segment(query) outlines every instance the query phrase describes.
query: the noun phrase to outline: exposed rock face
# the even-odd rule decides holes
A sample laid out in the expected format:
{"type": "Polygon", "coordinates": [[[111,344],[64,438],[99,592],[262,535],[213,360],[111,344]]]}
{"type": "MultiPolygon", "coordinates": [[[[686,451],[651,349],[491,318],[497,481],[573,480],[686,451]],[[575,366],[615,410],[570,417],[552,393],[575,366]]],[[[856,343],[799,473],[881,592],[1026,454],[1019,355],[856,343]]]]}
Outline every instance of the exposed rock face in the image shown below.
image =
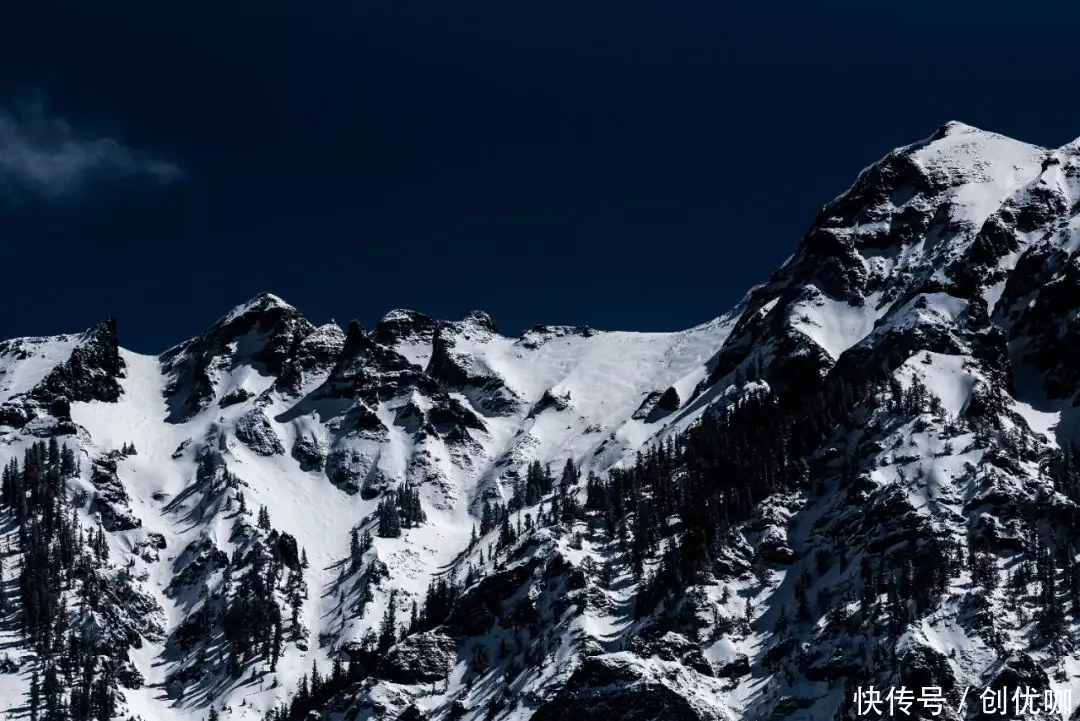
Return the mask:
{"type": "Polygon", "coordinates": [[[322,446],[314,437],[306,436],[300,436],[295,439],[291,454],[299,462],[302,469],[306,471],[319,471],[323,469],[326,461],[325,450],[322,446]]]}
{"type": "Polygon", "coordinates": [[[423,314],[410,310],[395,310],[386,314],[377,325],[372,335],[375,342],[387,347],[392,348],[399,344],[408,343],[430,345],[438,326],[437,321],[423,314]]]}
{"type": "Polygon", "coordinates": [[[58,398],[64,398],[69,403],[75,401],[88,402],[92,401],[115,402],[122,393],[118,381],[123,376],[125,364],[120,356],[115,319],[109,318],[102,323],[88,331],[72,352],[70,358],[53,369],[30,393],[30,397],[46,405],[58,398]]]}
{"type": "Polygon", "coordinates": [[[681,634],[670,631],[661,636],[649,638],[645,636],[638,636],[631,640],[629,649],[642,658],[656,657],[664,661],[680,663],[706,676],[714,675],[713,670],[703,655],[700,647],[681,634]]]}
{"type": "Polygon", "coordinates": [[[540,566],[540,560],[535,560],[486,577],[482,582],[465,594],[447,619],[445,625],[450,634],[462,636],[481,636],[487,634],[496,620],[502,620],[506,611],[502,601],[513,596],[540,566]]]}
{"type": "Polygon", "coordinates": [[[285,453],[284,447],[262,410],[258,408],[254,408],[238,420],[235,427],[236,437],[253,451],[264,456],[280,455],[285,453]]]}
{"type": "Polygon", "coordinates": [[[370,402],[382,397],[388,397],[403,389],[415,385],[433,387],[422,373],[402,355],[391,348],[378,343],[355,321],[351,320],[340,357],[324,384],[317,392],[321,397],[360,398],[370,402]]]}
{"type": "Polygon", "coordinates": [[[295,570],[300,569],[300,553],[296,539],[291,534],[283,533],[276,538],[276,544],[274,550],[275,557],[283,563],[285,567],[295,570]]]}
{"type": "Polygon", "coordinates": [[[254,394],[246,389],[242,388],[238,388],[225,394],[218,402],[219,407],[224,408],[241,403],[252,397],[254,394]]]}
{"type": "Polygon", "coordinates": [[[123,531],[141,527],[142,521],[133,514],[128,506],[130,498],[117,474],[119,455],[112,455],[97,459],[92,463],[90,481],[97,493],[90,506],[91,513],[99,514],[103,525],[107,531],[123,531]]]}
{"type": "Polygon", "coordinates": [[[675,411],[681,406],[681,400],[675,388],[671,386],[662,392],[654,390],[648,394],[631,417],[637,420],[642,420],[648,422],[654,422],[675,411]]]}
{"type": "Polygon", "coordinates": [[[408,684],[420,684],[444,681],[455,659],[456,644],[448,637],[437,633],[427,633],[415,634],[395,645],[380,663],[376,675],[395,683],[408,684]]]}
{"type": "Polygon", "coordinates": [[[569,393],[556,394],[551,389],[547,389],[539,400],[530,411],[529,416],[534,417],[539,415],[546,410],[551,409],[558,412],[567,410],[571,406],[571,401],[569,393]]]}
{"type": "Polygon", "coordinates": [[[211,574],[227,566],[229,561],[228,554],[220,550],[207,536],[202,536],[187,547],[174,563],[174,573],[167,590],[172,595],[178,594],[184,589],[198,583],[211,574]]]}
{"type": "Polygon", "coordinates": [[[91,512],[100,515],[103,527],[108,531],[123,531],[141,527],[142,523],[140,519],[135,516],[126,508],[99,498],[93,501],[90,507],[91,512]]]}
{"type": "Polygon", "coordinates": [[[316,329],[303,338],[286,360],[282,371],[275,380],[275,388],[284,393],[299,394],[303,386],[312,380],[325,374],[337,361],[342,351],[346,337],[337,325],[332,322],[316,329]]]}
{"type": "Polygon", "coordinates": [[[473,311],[461,322],[440,324],[433,337],[431,356],[426,370],[427,374],[447,387],[464,392],[475,405],[492,415],[501,415],[520,405],[520,398],[488,364],[480,353],[474,352],[477,346],[482,347],[496,339],[497,330],[490,316],[482,311],[473,311]]]}
{"type": "Polygon", "coordinates": [[[127,504],[129,500],[128,494],[117,474],[118,470],[118,458],[114,456],[105,456],[95,460],[91,467],[90,481],[103,499],[112,503],[127,504]]]}
{"type": "Polygon", "coordinates": [[[524,348],[536,349],[553,339],[574,336],[586,338],[592,337],[597,331],[585,325],[569,326],[554,326],[543,324],[535,326],[521,335],[519,341],[524,348]]]}
{"type": "Polygon", "coordinates": [[[646,396],[639,406],[632,415],[632,418],[636,420],[646,420],[655,408],[658,401],[663,394],[659,391],[650,391],[646,396]]]}
{"type": "Polygon", "coordinates": [[[679,408],[681,404],[679,395],[674,387],[670,387],[666,389],[657,402],[657,408],[661,411],[668,413],[673,412],[679,408]]]}

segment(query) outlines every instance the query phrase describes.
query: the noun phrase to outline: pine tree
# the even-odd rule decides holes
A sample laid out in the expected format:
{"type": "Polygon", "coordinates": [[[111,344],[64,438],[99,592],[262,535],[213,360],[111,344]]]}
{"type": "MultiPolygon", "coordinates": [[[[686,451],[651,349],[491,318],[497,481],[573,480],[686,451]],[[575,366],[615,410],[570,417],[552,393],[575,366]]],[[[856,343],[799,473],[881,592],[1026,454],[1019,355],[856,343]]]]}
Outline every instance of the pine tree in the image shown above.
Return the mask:
{"type": "Polygon", "coordinates": [[[386,497],[378,506],[378,535],[385,538],[395,538],[401,536],[401,525],[399,512],[395,502],[386,497]]]}
{"type": "Polygon", "coordinates": [[[350,535],[350,571],[354,573],[359,570],[362,558],[362,553],[357,530],[353,528],[350,535]]]}
{"type": "Polygon", "coordinates": [[[541,485],[541,493],[544,495],[551,493],[554,487],[554,479],[551,471],[550,464],[545,464],[542,472],[540,481],[541,485]]]}
{"type": "Polygon", "coordinates": [[[317,697],[322,689],[322,684],[323,682],[318,670],[317,662],[313,659],[312,663],[311,680],[310,682],[311,694],[317,697]]]}
{"type": "Polygon", "coordinates": [[[506,548],[513,544],[515,540],[514,532],[509,523],[509,513],[504,511],[502,514],[498,545],[500,549],[506,548]]]}
{"type": "Polygon", "coordinates": [[[345,676],[343,665],[339,656],[335,656],[333,660],[331,675],[331,681],[336,687],[342,681],[344,680],[345,676]]]}
{"type": "Polygon", "coordinates": [[[426,522],[426,516],[423,510],[418,490],[412,489],[403,485],[398,488],[396,504],[400,514],[401,522],[404,527],[414,527],[426,522]]]}
{"type": "Polygon", "coordinates": [[[380,631],[378,642],[378,649],[380,654],[385,654],[395,642],[397,637],[395,624],[396,610],[396,590],[391,590],[387,606],[380,631]]]}
{"type": "Polygon", "coordinates": [[[62,700],[62,690],[57,673],[55,665],[49,662],[45,668],[44,678],[42,684],[42,694],[47,718],[52,719],[57,717],[62,700]]]}
{"type": "Polygon", "coordinates": [[[110,721],[115,713],[115,702],[112,691],[112,675],[111,666],[106,665],[101,671],[94,687],[93,700],[93,705],[96,711],[96,721],[110,721]]]}
{"type": "Polygon", "coordinates": [[[774,621],[773,633],[778,636],[782,636],[788,626],[788,621],[786,609],[784,605],[781,605],[775,623],[774,621]]]}
{"type": "Polygon", "coordinates": [[[970,555],[971,576],[974,583],[980,586],[988,592],[993,590],[998,585],[998,572],[994,556],[987,552],[973,550],[970,555]]]}
{"type": "Polygon", "coordinates": [[[372,591],[370,578],[365,577],[361,589],[360,597],[358,601],[357,613],[362,617],[363,615],[365,606],[374,601],[374,596],[372,591]]]}
{"type": "Polygon", "coordinates": [[[261,506],[258,514],[257,525],[260,529],[268,531],[272,528],[268,509],[265,505],[261,506]]]}
{"type": "Polygon", "coordinates": [[[804,568],[802,575],[798,580],[795,587],[796,605],[796,617],[798,621],[807,622],[811,620],[811,613],[809,604],[807,575],[804,568]]]}
{"type": "Polygon", "coordinates": [[[577,483],[580,475],[572,460],[568,459],[561,474],[559,485],[559,502],[561,509],[560,520],[565,523],[571,523],[577,517],[577,503],[572,491],[573,486],[577,483]]]}
{"type": "Polygon", "coordinates": [[[227,665],[229,673],[235,678],[239,678],[242,673],[242,666],[237,646],[236,644],[231,644],[230,647],[227,665]]]}
{"type": "Polygon", "coordinates": [[[283,632],[281,614],[276,602],[272,605],[272,614],[273,632],[270,656],[270,672],[276,671],[277,661],[281,654],[283,643],[283,632]]]}
{"type": "Polygon", "coordinates": [[[32,672],[29,694],[29,711],[31,721],[37,721],[41,700],[41,693],[39,677],[37,668],[35,667],[32,672]]]}

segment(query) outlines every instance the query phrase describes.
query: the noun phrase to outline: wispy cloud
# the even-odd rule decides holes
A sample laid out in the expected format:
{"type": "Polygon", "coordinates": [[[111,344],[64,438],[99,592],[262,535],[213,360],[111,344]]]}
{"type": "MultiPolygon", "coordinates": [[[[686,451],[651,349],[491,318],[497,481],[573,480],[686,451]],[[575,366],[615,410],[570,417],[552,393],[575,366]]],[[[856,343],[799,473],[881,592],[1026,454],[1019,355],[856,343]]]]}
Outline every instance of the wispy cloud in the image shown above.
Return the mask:
{"type": "Polygon", "coordinates": [[[92,182],[141,177],[163,184],[171,183],[183,176],[179,166],[130,147],[113,138],[81,135],[64,119],[48,115],[39,102],[14,112],[0,107],[0,189],[14,187],[33,191],[49,198],[57,198],[79,192],[92,182]]]}

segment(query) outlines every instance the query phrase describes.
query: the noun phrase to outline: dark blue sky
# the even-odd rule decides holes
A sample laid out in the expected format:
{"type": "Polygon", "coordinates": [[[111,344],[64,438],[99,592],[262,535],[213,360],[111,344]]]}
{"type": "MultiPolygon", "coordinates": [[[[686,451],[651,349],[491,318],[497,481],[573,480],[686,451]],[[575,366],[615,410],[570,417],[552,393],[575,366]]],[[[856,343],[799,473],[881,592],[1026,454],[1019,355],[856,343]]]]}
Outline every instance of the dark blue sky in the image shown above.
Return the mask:
{"type": "Polygon", "coordinates": [[[112,313],[127,347],[153,353],[198,332],[232,306],[265,289],[280,294],[317,322],[355,317],[368,326],[393,306],[454,318],[477,306],[489,311],[506,333],[543,322],[645,330],[677,329],[715,317],[771,272],[793,249],[822,204],[849,186],[859,169],[898,145],[920,139],[953,118],[1040,144],[1060,145],[1078,135],[1073,4],[981,1],[880,3],[706,2],[702,0],[546,0],[542,2],[407,0],[61,3],[37,0],[6,11],[0,35],[0,104],[11,117],[7,130],[36,122],[27,137],[54,149],[65,140],[115,139],[125,158],[177,167],[183,176],[164,183],[155,171],[120,180],[88,172],[86,182],[54,193],[10,179],[0,198],[0,266],[5,274],[0,336],[77,331],[112,313]],[[53,119],[27,121],[27,106],[53,119]]]}

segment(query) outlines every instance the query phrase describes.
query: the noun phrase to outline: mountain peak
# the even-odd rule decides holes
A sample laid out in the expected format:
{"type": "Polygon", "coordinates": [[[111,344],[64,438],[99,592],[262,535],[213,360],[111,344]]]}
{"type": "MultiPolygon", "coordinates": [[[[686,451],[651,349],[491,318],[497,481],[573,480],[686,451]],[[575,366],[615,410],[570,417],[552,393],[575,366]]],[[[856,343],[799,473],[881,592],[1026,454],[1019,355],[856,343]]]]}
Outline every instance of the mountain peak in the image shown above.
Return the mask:
{"type": "Polygon", "coordinates": [[[1001,175],[1015,165],[1023,165],[1032,157],[1044,155],[1045,149],[1033,144],[1024,142],[1000,133],[983,129],[958,121],[953,120],[947,122],[927,139],[894,151],[888,158],[899,155],[910,155],[918,163],[933,166],[944,164],[952,168],[952,172],[961,171],[965,177],[972,175],[985,178],[992,175],[1001,175]],[[988,164],[999,166],[993,169],[988,164]]]}
{"type": "Polygon", "coordinates": [[[81,339],[84,342],[91,342],[95,340],[100,340],[107,343],[112,346],[117,346],[117,337],[116,322],[113,317],[109,316],[102,321],[83,332],[81,339]]]}
{"type": "Polygon", "coordinates": [[[377,342],[390,346],[399,341],[411,338],[424,340],[430,342],[438,323],[432,318],[422,313],[413,310],[403,309],[394,309],[385,314],[378,323],[373,334],[377,342]]]}
{"type": "Polygon", "coordinates": [[[385,314],[378,322],[380,324],[395,324],[405,322],[409,322],[419,316],[424,315],[411,309],[392,309],[385,314]]]}
{"type": "Polygon", "coordinates": [[[171,348],[158,357],[169,380],[165,392],[170,404],[169,423],[185,422],[205,408],[219,393],[219,383],[225,382],[229,373],[222,373],[219,366],[230,368],[246,365],[256,367],[260,374],[278,376],[287,371],[286,363],[300,342],[316,329],[297,309],[271,293],[263,292],[233,309],[200,335],[171,348]]]}
{"type": "Polygon", "coordinates": [[[348,324],[342,352],[343,356],[349,356],[355,354],[359,348],[363,346],[367,338],[367,333],[362,324],[357,319],[351,319],[348,324]]]}
{"type": "Polygon", "coordinates": [[[484,311],[477,309],[469,312],[464,318],[462,322],[466,324],[477,326],[493,333],[498,333],[497,327],[491,315],[484,311]]]}
{"type": "Polygon", "coordinates": [[[222,325],[240,317],[255,312],[263,312],[272,309],[278,309],[296,311],[295,307],[291,305],[278,296],[268,292],[261,292],[247,301],[235,307],[222,318],[222,325]]]}
{"type": "Polygon", "coordinates": [[[930,139],[936,140],[952,136],[973,133],[977,133],[988,132],[974,126],[955,120],[950,120],[943,124],[934,134],[930,139]]]}

